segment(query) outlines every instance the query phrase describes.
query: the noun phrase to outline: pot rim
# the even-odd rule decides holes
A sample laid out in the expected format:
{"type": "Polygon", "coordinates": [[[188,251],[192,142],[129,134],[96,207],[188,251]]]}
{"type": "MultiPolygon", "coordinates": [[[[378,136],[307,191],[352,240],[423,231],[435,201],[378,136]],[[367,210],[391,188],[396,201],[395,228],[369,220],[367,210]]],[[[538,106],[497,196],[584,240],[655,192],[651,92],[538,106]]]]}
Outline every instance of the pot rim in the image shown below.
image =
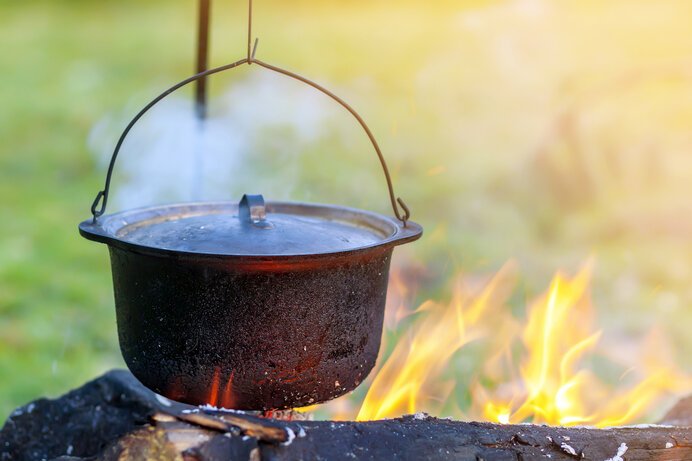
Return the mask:
{"type": "Polygon", "coordinates": [[[399,219],[376,213],[342,206],[302,202],[272,201],[266,203],[267,211],[284,212],[296,214],[306,214],[368,228],[384,236],[381,241],[345,250],[301,253],[269,254],[227,254],[198,251],[174,250],[138,243],[131,242],[117,236],[118,231],[135,223],[146,221],[162,221],[171,216],[180,216],[182,212],[194,210],[199,211],[221,210],[228,211],[237,210],[239,203],[228,201],[202,201],[200,202],[183,202],[137,208],[102,216],[96,220],[88,219],[79,223],[79,232],[86,239],[102,243],[128,251],[156,256],[183,257],[229,261],[257,262],[268,261],[288,262],[352,256],[379,250],[384,250],[416,240],[421,237],[423,230],[419,224],[408,220],[405,226],[399,219]]]}

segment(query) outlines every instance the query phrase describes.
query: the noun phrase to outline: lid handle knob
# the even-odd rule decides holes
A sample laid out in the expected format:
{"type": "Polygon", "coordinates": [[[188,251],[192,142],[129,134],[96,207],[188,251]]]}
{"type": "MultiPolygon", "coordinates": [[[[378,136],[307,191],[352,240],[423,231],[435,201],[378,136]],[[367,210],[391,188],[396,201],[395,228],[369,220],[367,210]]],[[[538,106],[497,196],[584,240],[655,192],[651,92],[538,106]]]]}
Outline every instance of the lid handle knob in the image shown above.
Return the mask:
{"type": "Polygon", "coordinates": [[[239,218],[244,221],[249,223],[255,227],[263,229],[270,229],[274,227],[266,219],[266,212],[265,203],[262,195],[260,194],[254,195],[244,194],[239,204],[239,218]]]}

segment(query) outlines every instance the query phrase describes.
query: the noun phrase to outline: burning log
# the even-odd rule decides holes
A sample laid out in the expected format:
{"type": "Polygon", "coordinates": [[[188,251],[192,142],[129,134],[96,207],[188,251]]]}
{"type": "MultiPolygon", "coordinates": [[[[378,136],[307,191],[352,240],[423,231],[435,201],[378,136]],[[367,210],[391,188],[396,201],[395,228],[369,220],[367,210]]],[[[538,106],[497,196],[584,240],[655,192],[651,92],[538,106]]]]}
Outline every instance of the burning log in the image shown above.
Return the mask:
{"type": "Polygon", "coordinates": [[[446,459],[465,460],[524,459],[671,460],[692,459],[691,399],[683,400],[665,419],[677,425],[646,425],[601,429],[582,427],[561,427],[464,422],[435,418],[420,414],[389,420],[361,422],[304,421],[267,419],[250,413],[215,410],[209,407],[192,407],[167,400],[144,388],[128,371],[115,370],[55,400],[40,399],[19,408],[10,416],[0,432],[0,459],[124,460],[139,459],[183,460],[260,459],[446,459]]]}

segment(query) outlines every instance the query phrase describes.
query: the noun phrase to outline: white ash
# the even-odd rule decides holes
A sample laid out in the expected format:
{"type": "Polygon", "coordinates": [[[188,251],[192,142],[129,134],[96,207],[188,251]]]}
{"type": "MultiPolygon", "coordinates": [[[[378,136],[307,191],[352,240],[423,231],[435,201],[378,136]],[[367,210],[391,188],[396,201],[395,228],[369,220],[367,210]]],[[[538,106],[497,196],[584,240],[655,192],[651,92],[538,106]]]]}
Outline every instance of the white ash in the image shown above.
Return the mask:
{"type": "Polygon", "coordinates": [[[155,394],[155,398],[156,398],[158,402],[167,407],[170,407],[172,404],[170,400],[165,397],[158,394],[155,394]]]}
{"type": "Polygon", "coordinates": [[[429,416],[429,415],[423,412],[419,412],[412,415],[413,419],[418,420],[424,420],[430,417],[429,416]]]}
{"type": "Polygon", "coordinates": [[[299,431],[297,435],[299,438],[303,438],[306,437],[307,434],[306,431],[303,426],[299,425],[298,424],[299,430],[299,431]]]}
{"type": "Polygon", "coordinates": [[[289,427],[285,428],[288,438],[286,441],[281,443],[281,445],[286,446],[290,445],[295,438],[296,436],[295,432],[289,427]]]}
{"type": "Polygon", "coordinates": [[[665,446],[666,448],[670,448],[674,447],[674,444],[670,442],[667,442],[665,446]]]}
{"type": "Polygon", "coordinates": [[[635,424],[637,425],[615,426],[611,426],[603,428],[604,429],[613,429],[634,428],[640,429],[657,428],[675,428],[679,426],[670,425],[650,424],[635,424]]]}
{"type": "MultiPolygon", "coordinates": [[[[558,426],[551,425],[546,423],[542,423],[538,424],[530,422],[519,422],[517,423],[512,423],[512,425],[522,426],[549,427],[553,428],[557,427],[561,427],[566,428],[567,426],[558,425],[558,426]]],[[[508,424],[496,422],[490,422],[490,424],[492,424],[500,426],[505,426],[508,424]]],[[[568,426],[571,427],[595,428],[595,426],[568,426]]]]}
{"type": "Polygon", "coordinates": [[[618,449],[617,454],[613,457],[606,460],[604,461],[624,461],[623,455],[627,452],[628,448],[626,444],[622,442],[618,449]]]}
{"type": "Polygon", "coordinates": [[[245,414],[245,412],[238,410],[227,408],[221,407],[217,407],[210,404],[206,404],[204,405],[200,405],[197,410],[190,411],[188,412],[193,412],[201,410],[208,410],[221,412],[238,413],[245,414]]]}
{"type": "Polygon", "coordinates": [[[563,442],[560,446],[561,449],[567,453],[574,456],[577,456],[577,453],[575,449],[566,443],[563,442]]]}

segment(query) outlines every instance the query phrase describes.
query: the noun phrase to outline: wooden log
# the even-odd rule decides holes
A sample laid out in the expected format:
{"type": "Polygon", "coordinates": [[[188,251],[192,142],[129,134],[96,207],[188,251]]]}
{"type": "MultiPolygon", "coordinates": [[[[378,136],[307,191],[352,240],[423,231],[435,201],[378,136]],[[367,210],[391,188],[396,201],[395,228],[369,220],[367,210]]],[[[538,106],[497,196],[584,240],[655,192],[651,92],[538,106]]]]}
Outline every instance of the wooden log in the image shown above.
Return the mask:
{"type": "Polygon", "coordinates": [[[349,459],[379,460],[383,459],[486,460],[531,460],[535,459],[572,460],[578,459],[622,461],[637,460],[692,460],[692,426],[648,425],[602,429],[575,427],[568,428],[539,425],[506,425],[457,421],[435,418],[420,414],[396,419],[367,422],[299,421],[263,420],[254,415],[188,407],[160,398],[144,388],[126,372],[116,370],[56,400],[41,399],[19,409],[11,416],[0,431],[0,459],[118,460],[153,459],[184,461],[248,460],[349,459]],[[117,419],[119,427],[108,429],[117,419]]]}
{"type": "Polygon", "coordinates": [[[688,396],[680,401],[670,410],[668,412],[660,422],[660,424],[666,425],[687,426],[692,426],[692,396],[688,396]]]}
{"type": "MultiPolygon", "coordinates": [[[[126,436],[107,449],[108,453],[123,453],[129,456],[106,459],[122,461],[137,459],[128,454],[155,453],[162,460],[168,452],[160,441],[166,436],[172,442],[180,431],[194,435],[196,429],[203,435],[194,446],[176,447],[182,459],[209,461],[232,459],[254,460],[355,459],[378,460],[382,459],[489,460],[524,460],[541,459],[564,460],[679,460],[692,459],[692,428],[655,425],[625,427],[605,429],[556,427],[533,425],[504,425],[488,423],[472,423],[439,419],[423,415],[415,415],[396,419],[368,422],[332,422],[328,421],[274,422],[293,434],[285,443],[262,443],[256,437],[218,434],[208,439],[207,421],[203,418],[189,420],[202,423],[196,428],[188,422],[186,427],[158,427],[164,432],[158,432],[150,428],[150,446],[143,448],[141,433],[134,437],[126,436]]],[[[236,415],[237,421],[243,421],[243,415],[236,415]]]]}
{"type": "Polygon", "coordinates": [[[238,429],[239,435],[246,435],[257,439],[264,442],[275,443],[282,443],[288,441],[290,432],[279,423],[271,420],[263,420],[256,416],[233,412],[226,412],[220,411],[211,413],[188,411],[176,415],[177,419],[203,427],[223,432],[234,432],[234,429],[238,429]]]}

